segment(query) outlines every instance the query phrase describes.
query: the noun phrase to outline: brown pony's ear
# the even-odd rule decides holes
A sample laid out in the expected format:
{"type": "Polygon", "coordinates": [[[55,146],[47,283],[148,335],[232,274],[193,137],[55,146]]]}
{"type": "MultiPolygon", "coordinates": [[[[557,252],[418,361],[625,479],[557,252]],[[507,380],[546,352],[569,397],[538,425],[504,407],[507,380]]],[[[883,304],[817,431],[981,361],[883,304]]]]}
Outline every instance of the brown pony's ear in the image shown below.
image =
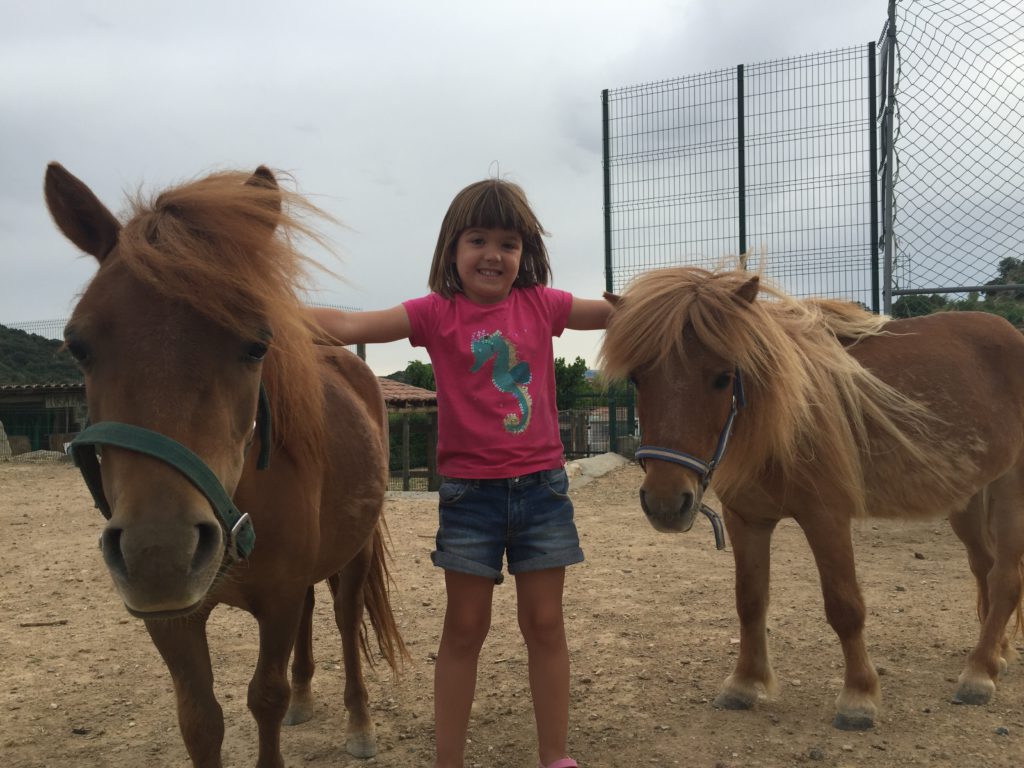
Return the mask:
{"type": "Polygon", "coordinates": [[[246,183],[253,186],[258,186],[270,189],[277,189],[278,185],[275,176],[271,170],[264,165],[260,165],[256,169],[246,183]]]}
{"type": "Polygon", "coordinates": [[[622,296],[606,291],[602,294],[605,300],[614,307],[618,305],[622,296]]]}
{"type": "Polygon", "coordinates": [[[754,302],[759,291],[759,278],[756,274],[734,291],[736,295],[750,303],[754,302]]]}
{"type": "Polygon", "coordinates": [[[121,227],[120,223],[87,186],[58,163],[50,162],[45,173],[44,192],[47,206],[54,221],[63,234],[81,250],[93,256],[101,263],[116,245],[121,227]]]}
{"type": "Polygon", "coordinates": [[[268,190],[275,193],[271,195],[267,195],[265,201],[261,200],[272,213],[272,218],[266,222],[271,230],[275,229],[282,209],[282,197],[274,173],[264,165],[259,165],[246,182],[246,185],[268,190]]]}

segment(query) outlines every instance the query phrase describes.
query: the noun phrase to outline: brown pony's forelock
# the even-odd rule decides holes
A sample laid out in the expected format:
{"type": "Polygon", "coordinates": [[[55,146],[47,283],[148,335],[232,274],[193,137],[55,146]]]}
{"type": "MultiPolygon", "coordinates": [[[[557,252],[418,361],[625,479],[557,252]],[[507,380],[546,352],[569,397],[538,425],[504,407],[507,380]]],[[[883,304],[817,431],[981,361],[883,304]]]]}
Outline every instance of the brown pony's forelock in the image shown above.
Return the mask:
{"type": "Polygon", "coordinates": [[[135,276],[168,297],[181,302],[225,328],[257,342],[264,333],[270,333],[270,350],[264,362],[263,375],[273,411],[275,442],[319,460],[323,446],[322,417],[323,396],[309,321],[299,294],[309,287],[309,267],[323,268],[299,252],[296,241],[305,238],[324,245],[324,240],[307,220],[329,217],[301,196],[285,189],[246,183],[252,176],[241,172],[220,172],[164,191],[148,202],[139,195],[133,197],[131,215],[121,232],[118,245],[119,259],[135,276]]]}
{"type": "Polygon", "coordinates": [[[618,381],[649,366],[684,365],[692,351],[685,343],[687,336],[741,371],[749,405],[737,425],[728,460],[723,462],[715,481],[721,489],[740,479],[739,474],[775,462],[790,472],[813,473],[815,464],[826,461],[850,492],[860,514],[864,514],[862,457],[870,450],[869,436],[899,450],[939,484],[950,484],[950,478],[928,450],[928,431],[939,422],[928,410],[881,381],[846,352],[842,343],[884,333],[886,320],[849,303],[825,300],[797,300],[761,277],[759,298],[751,303],[736,293],[753,275],[742,270],[712,272],[691,266],[653,270],[640,275],[627,287],[611,316],[598,362],[606,379],[618,381]]]}

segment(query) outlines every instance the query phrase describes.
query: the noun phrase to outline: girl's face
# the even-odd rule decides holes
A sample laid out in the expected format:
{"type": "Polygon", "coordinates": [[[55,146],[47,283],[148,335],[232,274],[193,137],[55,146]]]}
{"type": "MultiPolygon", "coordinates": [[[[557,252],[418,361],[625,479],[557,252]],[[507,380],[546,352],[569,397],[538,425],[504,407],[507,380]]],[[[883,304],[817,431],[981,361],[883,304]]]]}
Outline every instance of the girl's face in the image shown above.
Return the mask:
{"type": "Polygon", "coordinates": [[[522,238],[518,232],[501,229],[470,228],[460,234],[457,241],[454,262],[465,296],[476,304],[490,304],[499,302],[508,296],[517,277],[522,256],[522,238]]]}

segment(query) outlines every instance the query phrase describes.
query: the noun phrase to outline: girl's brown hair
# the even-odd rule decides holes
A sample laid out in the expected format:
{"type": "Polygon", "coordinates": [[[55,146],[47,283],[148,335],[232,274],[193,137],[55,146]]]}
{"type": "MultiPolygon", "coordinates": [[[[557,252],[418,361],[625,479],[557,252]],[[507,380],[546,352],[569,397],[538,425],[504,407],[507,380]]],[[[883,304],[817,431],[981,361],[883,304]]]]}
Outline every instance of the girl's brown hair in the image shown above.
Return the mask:
{"type": "Polygon", "coordinates": [[[457,241],[462,232],[469,228],[504,229],[519,232],[523,242],[522,260],[514,286],[547,285],[551,274],[549,259],[543,238],[547,234],[533,212],[522,188],[511,182],[498,179],[488,179],[471,184],[460,191],[452,201],[443,219],[434,254],[428,284],[431,290],[447,298],[451,298],[463,290],[455,268],[454,258],[457,241]]]}

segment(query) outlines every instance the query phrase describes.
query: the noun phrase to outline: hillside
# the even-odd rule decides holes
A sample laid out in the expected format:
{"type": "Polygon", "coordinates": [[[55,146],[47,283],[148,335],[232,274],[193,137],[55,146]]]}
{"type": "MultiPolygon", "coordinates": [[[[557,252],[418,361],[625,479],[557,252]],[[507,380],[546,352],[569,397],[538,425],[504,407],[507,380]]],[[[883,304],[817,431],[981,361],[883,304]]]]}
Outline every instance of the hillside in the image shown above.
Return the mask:
{"type": "Polygon", "coordinates": [[[48,339],[38,335],[0,325],[0,384],[31,384],[76,383],[82,381],[82,376],[69,354],[59,351],[62,345],[60,341],[48,339]]]}

